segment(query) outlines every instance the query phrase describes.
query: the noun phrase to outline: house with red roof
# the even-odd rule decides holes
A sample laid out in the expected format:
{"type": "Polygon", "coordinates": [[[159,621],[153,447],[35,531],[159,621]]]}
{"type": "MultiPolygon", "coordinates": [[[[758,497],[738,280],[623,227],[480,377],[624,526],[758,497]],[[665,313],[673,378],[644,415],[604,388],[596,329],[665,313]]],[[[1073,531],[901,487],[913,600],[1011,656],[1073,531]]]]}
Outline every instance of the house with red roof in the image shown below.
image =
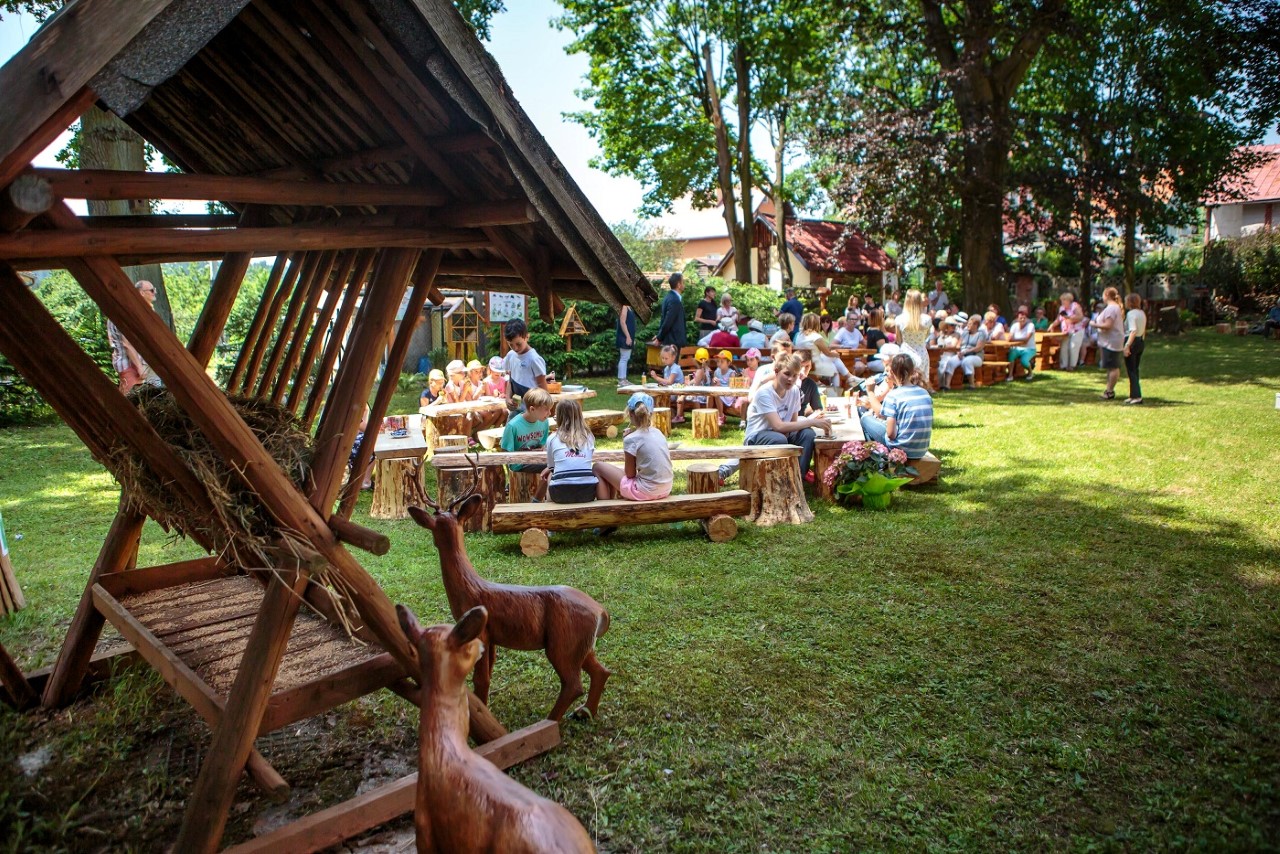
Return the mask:
{"type": "Polygon", "coordinates": [[[1280,226],[1280,145],[1247,146],[1246,151],[1258,156],[1258,162],[1238,179],[1229,184],[1229,194],[1205,199],[1207,214],[1206,240],[1243,237],[1262,229],[1270,229],[1280,226]]]}
{"type": "MultiPolygon", "coordinates": [[[[895,263],[885,251],[847,223],[840,221],[788,217],[786,225],[786,251],[790,254],[793,283],[797,288],[816,288],[831,285],[853,284],[880,287],[885,273],[895,269],[895,263]]],[[[782,269],[781,241],[774,211],[757,210],[753,231],[753,256],[741,270],[731,246],[713,273],[726,279],[781,287],[782,269]]]]}

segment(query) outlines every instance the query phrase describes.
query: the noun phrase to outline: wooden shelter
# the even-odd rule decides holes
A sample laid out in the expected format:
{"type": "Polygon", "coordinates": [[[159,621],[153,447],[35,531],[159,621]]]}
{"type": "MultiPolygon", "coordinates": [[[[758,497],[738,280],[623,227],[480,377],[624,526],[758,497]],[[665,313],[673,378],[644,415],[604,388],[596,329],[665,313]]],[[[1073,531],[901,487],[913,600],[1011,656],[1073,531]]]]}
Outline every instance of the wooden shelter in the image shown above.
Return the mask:
{"type": "MultiPolygon", "coordinates": [[[[549,318],[565,296],[601,300],[646,314],[655,294],[510,95],[498,69],[448,0],[72,0],[0,72],[0,348],[108,468],[127,455],[148,469],[192,518],[217,509],[204,482],[54,320],[22,280],[18,270],[66,267],[163,380],[183,412],[258,498],[282,539],[269,565],[244,565],[218,538],[187,530],[210,554],[200,559],[146,568],[134,567],[143,522],[157,507],[122,498],[42,699],[53,707],[76,695],[106,618],[211,725],[213,740],[189,799],[175,850],[216,851],[240,774],[273,791],[288,785],[254,749],[255,737],[385,686],[414,699],[415,652],[400,631],[389,599],[346,547],[385,552],[387,539],[348,520],[357,494],[341,487],[358,425],[404,294],[410,292],[405,317],[415,317],[443,284],[535,294],[549,318]],[[94,103],[115,113],[182,168],[182,174],[35,170],[30,160],[94,103]],[[137,294],[121,265],[208,258],[223,261],[190,341],[184,346],[137,294]],[[306,487],[296,486],[241,416],[225,392],[272,400],[292,410],[314,434],[315,455],[306,487]],[[266,291],[225,391],[205,371],[253,255],[276,255],[266,291]],[[219,200],[233,216],[76,217],[67,199],[219,200]],[[344,625],[368,644],[352,643],[344,625]]],[[[242,847],[279,852],[322,848],[413,808],[411,778],[314,815],[242,847]]],[[[545,722],[511,734],[474,697],[470,730],[481,751],[504,767],[555,744],[558,730],[545,722]]],[[[379,385],[354,470],[363,471],[398,377],[390,370],[379,385]]],[[[403,324],[392,340],[389,365],[401,364],[414,324],[403,324]]]]}

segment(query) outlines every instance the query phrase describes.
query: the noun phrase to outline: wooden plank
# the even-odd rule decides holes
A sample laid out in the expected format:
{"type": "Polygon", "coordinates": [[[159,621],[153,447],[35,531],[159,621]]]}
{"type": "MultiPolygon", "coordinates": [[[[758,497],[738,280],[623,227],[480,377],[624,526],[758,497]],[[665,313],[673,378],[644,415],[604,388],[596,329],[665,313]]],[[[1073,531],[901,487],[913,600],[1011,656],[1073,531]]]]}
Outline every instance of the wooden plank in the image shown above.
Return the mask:
{"type": "MultiPolygon", "coordinates": [[[[99,584],[92,587],[93,600],[98,609],[132,645],[135,649],[192,708],[212,726],[220,720],[224,711],[222,700],[205,682],[170,651],[99,584]]],[[[274,797],[279,797],[288,790],[289,786],[261,755],[251,749],[251,756],[246,758],[245,769],[253,781],[274,797]]]]}
{"type": "Polygon", "coordinates": [[[0,685],[4,686],[12,700],[14,707],[21,711],[34,706],[38,703],[39,699],[34,689],[28,681],[21,669],[11,657],[2,644],[0,644],[0,685]]]}
{"type": "Polygon", "coordinates": [[[6,186],[14,176],[3,174],[11,169],[10,158],[33,136],[49,132],[48,121],[56,116],[63,123],[48,138],[40,140],[39,149],[25,154],[24,165],[71,123],[93,100],[83,94],[89,81],[135,37],[161,11],[169,5],[170,0],[139,0],[125,4],[103,0],[83,0],[65,8],[52,20],[37,31],[30,41],[0,69],[0,91],[5,93],[0,119],[0,157],[4,165],[0,172],[0,186],[6,186]],[[69,117],[64,109],[72,101],[79,107],[69,117]]]}
{"type": "Polygon", "coordinates": [[[157,214],[78,216],[79,221],[88,228],[137,227],[182,228],[233,228],[239,224],[240,216],[235,214],[205,214],[180,213],[176,214],[157,214]]]}
{"type": "Polygon", "coordinates": [[[463,227],[463,228],[529,224],[540,220],[538,213],[526,200],[513,200],[485,202],[449,206],[441,209],[430,218],[430,224],[443,227],[463,227]]]}
{"type": "Polygon", "coordinates": [[[253,751],[253,746],[304,590],[310,579],[306,572],[298,572],[292,585],[285,584],[277,574],[269,585],[221,718],[215,726],[212,742],[188,802],[175,850],[211,854],[218,848],[239,777],[253,751]]]}
{"type": "MultiPolygon", "coordinates": [[[[354,836],[414,810],[417,778],[415,773],[229,849],[225,854],[299,854],[326,849],[354,836]]],[[[544,720],[476,748],[476,752],[503,770],[554,748],[560,743],[559,727],[555,721],[544,720]]]]}
{"type": "Polygon", "coordinates": [[[596,527],[650,524],[709,518],[715,515],[744,516],[751,512],[751,495],[746,490],[732,490],[727,492],[673,496],[651,501],[601,500],[577,505],[559,505],[551,503],[496,504],[492,512],[492,533],[512,533],[534,528],[557,531],[583,530],[596,527]]]}
{"type": "Polygon", "coordinates": [[[488,248],[491,240],[478,231],[462,229],[365,226],[352,228],[333,226],[292,225],[269,227],[222,229],[121,228],[35,231],[27,230],[11,234],[0,234],[0,258],[49,257],[71,258],[94,255],[165,253],[182,251],[245,252],[261,255],[296,250],[329,250],[394,247],[417,249],[434,248],[488,248]]]}
{"type": "MultiPolygon", "coordinates": [[[[751,446],[684,447],[668,450],[672,461],[712,460],[721,459],[731,460],[758,459],[780,457],[799,457],[801,450],[798,446],[784,445],[757,445],[751,446]]],[[[546,453],[539,451],[523,452],[506,452],[474,454],[468,456],[456,455],[438,455],[432,459],[432,467],[441,468],[469,467],[473,460],[479,466],[546,463],[546,453]]],[[[603,462],[624,462],[624,453],[621,449],[595,450],[592,460],[603,462]]]]}
{"type": "Polygon", "coordinates": [[[359,303],[359,296],[376,258],[374,250],[364,250],[357,260],[356,265],[342,296],[342,304],[335,321],[318,368],[315,381],[310,390],[306,406],[301,420],[305,428],[309,429],[329,389],[334,366],[359,303]]]}
{"type": "MultiPolygon", "coordinates": [[[[87,687],[108,677],[119,667],[127,666],[142,660],[131,645],[121,641],[109,648],[95,651],[89,662],[89,666],[77,696],[83,696],[87,687]]],[[[47,666],[27,673],[26,678],[36,692],[42,695],[53,672],[53,666],[47,666]]]]}
{"type": "Polygon", "coordinates": [[[216,578],[233,572],[234,568],[223,564],[217,556],[208,556],[202,558],[139,569],[105,573],[98,577],[97,582],[116,598],[149,591],[168,588],[216,578]]]}
{"type": "Polygon", "coordinates": [[[387,652],[270,697],[259,733],[264,734],[320,713],[387,686],[405,675],[402,667],[387,652]]]}
{"type": "Polygon", "coordinates": [[[276,330],[276,323],[290,293],[294,292],[301,275],[313,253],[295,253],[290,256],[288,268],[283,280],[271,300],[260,334],[254,343],[243,374],[239,391],[244,394],[252,394],[254,384],[258,381],[260,369],[276,330]]]}
{"type": "Polygon", "coordinates": [[[393,206],[436,207],[449,203],[449,196],[440,190],[419,185],[381,185],[355,182],[291,181],[238,176],[180,173],[158,173],[117,170],[77,170],[37,168],[32,173],[49,181],[57,197],[93,200],[126,200],[139,199],[217,201],[247,204],[313,206],[393,206]]]}
{"type": "Polygon", "coordinates": [[[228,392],[238,391],[250,358],[258,343],[259,338],[263,333],[270,306],[275,302],[276,291],[280,286],[290,256],[282,253],[276,257],[249,330],[239,352],[227,385],[228,392]]]}
{"type": "Polygon", "coordinates": [[[79,116],[95,103],[97,96],[87,87],[83,87],[52,114],[49,118],[8,154],[0,156],[0,187],[7,186],[21,174],[29,169],[32,160],[51,145],[79,116]]]}

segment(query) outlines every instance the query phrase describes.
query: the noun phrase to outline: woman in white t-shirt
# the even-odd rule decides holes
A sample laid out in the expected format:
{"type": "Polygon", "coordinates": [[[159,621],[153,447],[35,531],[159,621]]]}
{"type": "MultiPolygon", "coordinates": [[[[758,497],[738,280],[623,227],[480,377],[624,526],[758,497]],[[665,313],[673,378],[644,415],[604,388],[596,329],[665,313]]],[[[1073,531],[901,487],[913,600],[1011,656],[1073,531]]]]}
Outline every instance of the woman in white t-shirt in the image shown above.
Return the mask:
{"type": "Polygon", "coordinates": [[[609,497],[610,487],[598,479],[593,470],[594,438],[583,417],[580,405],[576,400],[561,400],[556,404],[555,415],[557,425],[546,441],[547,466],[540,476],[548,482],[547,494],[552,502],[559,504],[579,504],[609,497]]]}
{"type": "Polygon", "coordinates": [[[1124,320],[1124,339],[1123,356],[1129,384],[1129,396],[1124,403],[1132,405],[1143,403],[1139,374],[1139,366],[1144,347],[1145,332],[1147,320],[1145,312],[1141,309],[1142,299],[1140,295],[1131,292],[1125,300],[1127,310],[1124,320]]]}
{"type": "Polygon", "coordinates": [[[1033,377],[1033,364],[1037,351],[1034,325],[1029,316],[1028,306],[1019,306],[1014,321],[1009,328],[1007,336],[1012,345],[1009,350],[1008,359],[1011,368],[1004,381],[1013,382],[1014,362],[1021,362],[1025,372],[1024,379],[1030,381],[1033,377]]]}
{"type": "Polygon", "coordinates": [[[716,313],[717,326],[720,321],[726,319],[731,321],[736,334],[736,328],[739,324],[739,310],[732,305],[732,298],[730,294],[726,292],[721,296],[721,304],[716,313]]]}
{"type": "Polygon", "coordinates": [[[839,358],[833,354],[830,346],[821,331],[821,319],[817,314],[807,313],[802,318],[800,335],[796,343],[797,348],[809,349],[812,353],[814,374],[820,383],[824,385],[839,387],[838,371],[835,360],[839,358]]]}
{"type": "MultiPolygon", "coordinates": [[[[606,483],[610,491],[616,490],[621,498],[636,501],[660,500],[670,494],[673,480],[673,469],[666,438],[651,422],[654,405],[653,398],[644,392],[635,392],[628,401],[626,408],[630,418],[631,427],[623,439],[624,459],[623,469],[607,463],[595,463],[592,470],[600,480],[606,483]]],[[[607,534],[610,529],[603,529],[598,533],[607,534]]]]}

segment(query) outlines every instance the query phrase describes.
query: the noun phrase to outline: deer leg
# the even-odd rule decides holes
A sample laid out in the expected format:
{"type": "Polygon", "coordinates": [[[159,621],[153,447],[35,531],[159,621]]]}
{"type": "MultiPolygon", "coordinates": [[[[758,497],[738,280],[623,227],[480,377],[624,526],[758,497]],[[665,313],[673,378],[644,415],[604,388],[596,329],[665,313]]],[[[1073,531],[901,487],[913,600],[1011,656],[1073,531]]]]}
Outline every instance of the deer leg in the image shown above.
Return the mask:
{"type": "Polygon", "coordinates": [[[477,661],[473,674],[473,684],[474,692],[481,702],[488,706],[491,677],[496,657],[496,648],[486,636],[484,641],[485,645],[484,652],[477,661]]]}
{"type": "Polygon", "coordinates": [[[549,660],[560,679],[561,689],[556,702],[548,718],[557,721],[561,720],[574,701],[584,693],[581,677],[582,664],[585,657],[583,650],[575,648],[562,652],[553,650],[549,647],[547,651],[549,660]]]}
{"type": "Polygon", "coordinates": [[[598,707],[607,679],[611,675],[611,671],[598,660],[594,650],[590,650],[584,662],[583,667],[590,676],[590,687],[585,707],[593,719],[597,717],[598,707]]]}

